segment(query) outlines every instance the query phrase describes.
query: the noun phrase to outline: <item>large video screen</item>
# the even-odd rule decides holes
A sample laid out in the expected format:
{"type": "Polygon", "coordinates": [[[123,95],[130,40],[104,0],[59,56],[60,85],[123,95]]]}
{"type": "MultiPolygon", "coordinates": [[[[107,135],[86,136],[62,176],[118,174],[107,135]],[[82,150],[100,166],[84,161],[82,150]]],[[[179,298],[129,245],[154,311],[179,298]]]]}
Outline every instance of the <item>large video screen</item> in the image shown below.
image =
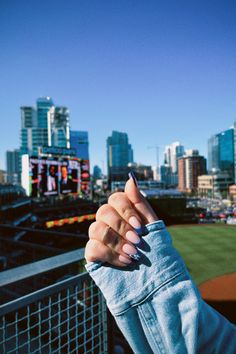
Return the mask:
{"type": "Polygon", "coordinates": [[[47,196],[53,196],[73,194],[77,194],[88,197],[90,193],[90,185],[89,160],[82,160],[74,157],[68,158],[59,158],[37,157],[29,157],[28,155],[24,155],[22,159],[22,186],[26,189],[27,195],[32,197],[47,196]]]}
{"type": "Polygon", "coordinates": [[[86,197],[90,195],[90,179],[89,164],[89,160],[80,160],[81,174],[81,194],[86,197]]]}
{"type": "Polygon", "coordinates": [[[65,159],[61,162],[60,171],[60,193],[66,195],[64,194],[76,193],[76,194],[80,192],[80,162],[78,159],[74,158],[72,159],[65,159]]]}
{"type": "Polygon", "coordinates": [[[59,194],[59,174],[60,162],[56,159],[52,159],[42,158],[40,159],[39,160],[39,182],[38,189],[40,196],[47,196],[54,195],[54,196],[59,194]]]}

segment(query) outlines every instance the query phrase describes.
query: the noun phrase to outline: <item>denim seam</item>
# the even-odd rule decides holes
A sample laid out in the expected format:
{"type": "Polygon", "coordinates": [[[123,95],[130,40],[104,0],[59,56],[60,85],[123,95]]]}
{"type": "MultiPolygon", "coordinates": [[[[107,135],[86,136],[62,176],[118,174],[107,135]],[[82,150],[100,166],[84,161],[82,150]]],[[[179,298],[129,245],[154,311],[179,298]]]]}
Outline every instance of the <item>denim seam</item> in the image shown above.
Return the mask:
{"type": "MultiPolygon", "coordinates": [[[[166,354],[164,350],[163,349],[164,347],[162,341],[160,328],[157,328],[158,335],[156,336],[159,338],[155,338],[157,337],[153,335],[153,332],[149,326],[146,319],[145,314],[141,306],[140,307],[138,310],[138,312],[141,318],[141,323],[144,322],[146,329],[146,331],[145,330],[144,328],[144,334],[147,331],[148,331],[152,340],[152,342],[155,346],[158,349],[159,353],[166,354]]],[[[155,351],[154,353],[156,353],[155,351]]],[[[158,324],[159,326],[159,323],[158,324]]]]}
{"type": "MultiPolygon", "coordinates": [[[[177,273],[171,277],[169,278],[158,286],[154,288],[153,289],[153,290],[146,295],[143,299],[138,302],[131,305],[124,310],[123,310],[119,312],[113,312],[114,315],[115,316],[120,316],[127,312],[131,308],[132,308],[136,307],[140,305],[149,299],[149,297],[153,295],[154,293],[158,291],[164,286],[168,284],[178,277],[184,274],[185,272],[187,276],[187,274],[185,269],[181,270],[183,271],[177,273]]],[[[149,282],[150,285],[153,280],[153,279],[149,282]]],[[[112,309],[112,306],[111,309],[113,311],[112,309]]]]}

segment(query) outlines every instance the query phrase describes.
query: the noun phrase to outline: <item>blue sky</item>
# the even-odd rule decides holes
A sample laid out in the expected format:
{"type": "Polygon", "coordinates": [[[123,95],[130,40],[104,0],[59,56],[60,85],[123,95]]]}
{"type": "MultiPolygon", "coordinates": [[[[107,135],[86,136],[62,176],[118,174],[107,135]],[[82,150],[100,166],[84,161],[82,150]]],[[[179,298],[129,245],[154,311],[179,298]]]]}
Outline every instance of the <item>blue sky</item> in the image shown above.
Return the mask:
{"type": "Polygon", "coordinates": [[[106,139],[113,129],[127,132],[134,150],[135,161],[151,164],[156,162],[155,150],[147,147],[159,145],[162,152],[164,146],[179,139],[186,148],[198,148],[203,155],[207,153],[207,139],[212,135],[230,127],[236,118],[236,2],[224,0],[173,1],[143,0],[108,0],[32,1],[0,0],[0,118],[1,122],[0,139],[0,168],[5,168],[5,150],[19,147],[20,125],[20,105],[34,105],[37,97],[49,95],[57,105],[66,105],[70,109],[72,130],[89,130],[91,165],[106,163],[106,139]]]}

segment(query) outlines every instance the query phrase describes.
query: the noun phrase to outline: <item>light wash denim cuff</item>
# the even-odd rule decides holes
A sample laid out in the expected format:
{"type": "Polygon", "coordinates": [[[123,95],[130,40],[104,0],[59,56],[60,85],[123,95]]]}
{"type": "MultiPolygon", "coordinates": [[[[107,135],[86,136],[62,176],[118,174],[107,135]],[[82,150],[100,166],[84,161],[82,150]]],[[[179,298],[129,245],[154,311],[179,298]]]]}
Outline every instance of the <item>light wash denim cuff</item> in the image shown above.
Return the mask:
{"type": "Polygon", "coordinates": [[[109,308],[113,315],[117,315],[121,314],[132,306],[135,306],[146,299],[151,294],[156,291],[176,277],[184,272],[188,274],[186,268],[182,259],[172,245],[172,241],[163,221],[161,220],[146,225],[147,233],[137,247],[140,257],[140,261],[133,261],[133,263],[125,268],[114,267],[106,263],[98,262],[90,262],[85,266],[88,272],[102,292],[106,299],[109,308]]]}

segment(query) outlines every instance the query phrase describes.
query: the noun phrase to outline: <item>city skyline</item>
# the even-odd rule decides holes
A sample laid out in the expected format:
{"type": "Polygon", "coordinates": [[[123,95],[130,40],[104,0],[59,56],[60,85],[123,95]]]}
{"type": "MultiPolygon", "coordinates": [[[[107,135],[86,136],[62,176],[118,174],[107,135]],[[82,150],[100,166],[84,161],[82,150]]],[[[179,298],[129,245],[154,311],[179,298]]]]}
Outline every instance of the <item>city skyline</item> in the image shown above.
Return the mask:
{"type": "Polygon", "coordinates": [[[149,150],[148,146],[160,145],[160,165],[162,161],[164,146],[178,140],[188,149],[197,148],[201,155],[207,156],[207,142],[209,137],[232,126],[236,118],[235,83],[236,64],[235,57],[235,43],[236,28],[235,24],[236,4],[232,2],[183,2],[177,4],[173,1],[166,4],[151,1],[147,4],[143,2],[110,2],[106,1],[89,3],[72,1],[70,6],[56,2],[43,2],[30,7],[28,2],[0,3],[0,38],[2,50],[0,61],[0,95],[1,99],[0,112],[1,121],[4,127],[1,131],[0,160],[0,169],[5,169],[5,151],[18,148],[20,140],[20,105],[30,105],[38,96],[52,96],[56,105],[64,105],[70,109],[71,129],[88,131],[92,166],[96,164],[100,166],[106,165],[106,138],[115,130],[127,133],[133,148],[135,161],[154,165],[156,160],[156,150],[149,150]]]}

